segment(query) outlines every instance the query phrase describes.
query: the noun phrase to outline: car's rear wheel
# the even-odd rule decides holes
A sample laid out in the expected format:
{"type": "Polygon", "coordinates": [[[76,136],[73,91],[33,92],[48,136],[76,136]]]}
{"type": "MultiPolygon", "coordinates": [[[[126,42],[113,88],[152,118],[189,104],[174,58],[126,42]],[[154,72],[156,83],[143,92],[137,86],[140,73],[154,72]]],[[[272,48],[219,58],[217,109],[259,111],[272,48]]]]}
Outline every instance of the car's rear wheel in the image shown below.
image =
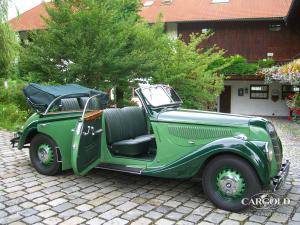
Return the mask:
{"type": "Polygon", "coordinates": [[[47,175],[54,175],[60,171],[60,164],[58,158],[58,152],[56,144],[52,139],[47,136],[42,134],[38,134],[32,139],[30,147],[30,156],[31,162],[33,166],[40,174],[47,175]]]}
{"type": "Polygon", "coordinates": [[[203,181],[202,183],[204,192],[209,198],[213,204],[222,209],[230,211],[240,211],[248,207],[243,203],[242,199],[246,198],[250,199],[254,194],[258,193],[261,189],[260,182],[254,170],[247,161],[237,156],[233,155],[222,155],[215,158],[208,163],[203,172],[203,181]]]}

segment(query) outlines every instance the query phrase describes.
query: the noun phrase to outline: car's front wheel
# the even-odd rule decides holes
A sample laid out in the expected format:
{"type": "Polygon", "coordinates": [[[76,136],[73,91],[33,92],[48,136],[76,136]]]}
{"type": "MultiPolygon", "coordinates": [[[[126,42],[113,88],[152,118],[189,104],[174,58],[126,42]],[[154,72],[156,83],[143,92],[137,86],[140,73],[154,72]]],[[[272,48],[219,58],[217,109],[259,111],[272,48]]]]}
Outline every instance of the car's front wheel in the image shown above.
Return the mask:
{"type": "Polygon", "coordinates": [[[55,143],[52,139],[47,136],[42,134],[38,134],[32,139],[30,147],[30,156],[31,162],[33,166],[40,174],[47,175],[54,175],[60,171],[60,164],[58,158],[58,151],[55,143]]]}
{"type": "Polygon", "coordinates": [[[203,172],[203,181],[202,183],[204,192],[209,198],[213,204],[220,208],[225,210],[238,212],[248,207],[243,203],[242,198],[250,198],[261,190],[260,182],[254,170],[247,161],[237,156],[233,155],[222,155],[218,156],[208,163],[203,172]]]}

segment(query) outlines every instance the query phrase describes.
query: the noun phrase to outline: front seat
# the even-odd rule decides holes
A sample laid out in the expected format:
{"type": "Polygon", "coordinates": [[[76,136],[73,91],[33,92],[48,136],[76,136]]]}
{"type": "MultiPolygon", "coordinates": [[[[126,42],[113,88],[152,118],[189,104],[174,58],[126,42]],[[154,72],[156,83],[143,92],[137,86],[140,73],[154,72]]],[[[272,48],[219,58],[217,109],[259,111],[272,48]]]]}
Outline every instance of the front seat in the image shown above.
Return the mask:
{"type": "Polygon", "coordinates": [[[130,156],[134,156],[142,154],[148,152],[149,145],[154,138],[154,135],[148,133],[146,117],[142,109],[138,107],[126,107],[122,109],[106,109],[104,112],[105,120],[106,124],[107,138],[108,145],[112,153],[121,155],[130,156]]]}

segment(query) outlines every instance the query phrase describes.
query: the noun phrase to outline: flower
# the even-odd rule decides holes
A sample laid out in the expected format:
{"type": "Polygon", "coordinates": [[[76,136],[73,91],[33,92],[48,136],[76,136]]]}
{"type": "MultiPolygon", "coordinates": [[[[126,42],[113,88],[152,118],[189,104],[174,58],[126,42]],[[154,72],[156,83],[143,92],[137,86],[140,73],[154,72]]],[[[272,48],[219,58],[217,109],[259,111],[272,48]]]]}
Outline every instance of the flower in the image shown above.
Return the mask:
{"type": "Polygon", "coordinates": [[[270,83],[274,80],[278,81],[282,83],[299,84],[300,82],[300,60],[295,60],[283,66],[274,66],[270,68],[265,68],[259,71],[258,74],[264,77],[266,83],[270,83]]]}
{"type": "Polygon", "coordinates": [[[288,120],[292,120],[293,117],[292,116],[288,116],[288,120]]]}

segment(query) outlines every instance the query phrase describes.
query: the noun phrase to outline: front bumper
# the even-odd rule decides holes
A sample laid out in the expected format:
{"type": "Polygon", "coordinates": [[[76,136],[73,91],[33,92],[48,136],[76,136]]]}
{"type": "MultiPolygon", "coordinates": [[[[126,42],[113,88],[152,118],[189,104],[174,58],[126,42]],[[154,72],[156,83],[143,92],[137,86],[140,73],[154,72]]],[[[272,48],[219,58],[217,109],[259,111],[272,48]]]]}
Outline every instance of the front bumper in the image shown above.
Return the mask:
{"type": "Polygon", "coordinates": [[[278,174],[278,175],[273,178],[272,178],[271,182],[272,190],[275,191],[276,191],[281,188],[284,183],[285,183],[287,176],[289,172],[290,166],[290,164],[289,160],[285,160],[287,161],[283,164],[282,165],[280,170],[278,174]]]}
{"type": "Polygon", "coordinates": [[[22,133],[19,131],[18,132],[14,132],[13,134],[13,138],[10,140],[10,142],[13,148],[15,147],[15,146],[19,141],[22,133]]]}

